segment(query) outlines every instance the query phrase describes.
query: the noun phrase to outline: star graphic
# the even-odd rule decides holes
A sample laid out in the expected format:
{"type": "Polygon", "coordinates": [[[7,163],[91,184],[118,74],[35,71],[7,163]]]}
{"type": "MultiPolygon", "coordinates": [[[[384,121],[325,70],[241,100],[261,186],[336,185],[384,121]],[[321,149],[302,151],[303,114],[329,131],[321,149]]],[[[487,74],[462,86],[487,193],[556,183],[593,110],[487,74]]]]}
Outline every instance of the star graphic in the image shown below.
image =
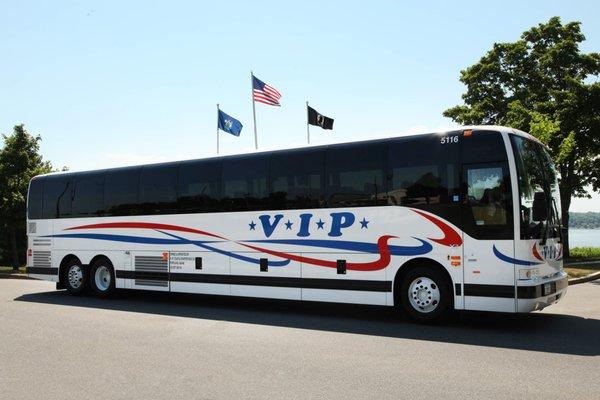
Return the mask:
{"type": "Polygon", "coordinates": [[[325,223],[326,222],[324,222],[320,219],[318,219],[320,220],[315,223],[319,226],[318,227],[317,229],[324,229],[323,227],[325,223]]]}
{"type": "Polygon", "coordinates": [[[368,229],[368,225],[370,221],[367,221],[366,218],[365,219],[364,216],[362,221],[359,221],[361,225],[361,229],[365,228],[368,229]]]}
{"type": "Polygon", "coordinates": [[[255,230],[256,224],[255,225],[254,221],[251,221],[250,225],[249,223],[250,230],[255,230]]]}
{"type": "Polygon", "coordinates": [[[286,226],[286,230],[291,230],[291,228],[293,224],[294,223],[290,222],[289,218],[288,220],[284,225],[286,226]]]}

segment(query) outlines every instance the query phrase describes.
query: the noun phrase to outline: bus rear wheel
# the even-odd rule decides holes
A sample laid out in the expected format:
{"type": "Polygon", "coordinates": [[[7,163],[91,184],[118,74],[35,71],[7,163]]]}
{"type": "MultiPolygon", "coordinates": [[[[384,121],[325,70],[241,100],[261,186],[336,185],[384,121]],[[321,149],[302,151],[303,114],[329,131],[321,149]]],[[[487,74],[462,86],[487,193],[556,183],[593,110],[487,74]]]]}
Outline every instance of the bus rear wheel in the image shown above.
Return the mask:
{"type": "Polygon", "coordinates": [[[115,290],[115,278],[114,269],[111,263],[106,259],[101,258],[97,260],[92,264],[89,278],[92,291],[99,297],[106,297],[112,295],[115,290]]]}
{"type": "Polygon", "coordinates": [[[88,286],[88,279],[87,275],[88,271],[78,260],[74,259],[65,266],[64,278],[65,286],[68,292],[73,295],[80,295],[84,294],[87,290],[88,286]]]}
{"type": "Polygon", "coordinates": [[[429,323],[437,323],[446,321],[450,315],[452,310],[452,294],[451,285],[446,276],[435,268],[428,266],[419,266],[409,271],[405,276],[400,286],[400,299],[403,308],[410,318],[418,322],[429,323]]]}

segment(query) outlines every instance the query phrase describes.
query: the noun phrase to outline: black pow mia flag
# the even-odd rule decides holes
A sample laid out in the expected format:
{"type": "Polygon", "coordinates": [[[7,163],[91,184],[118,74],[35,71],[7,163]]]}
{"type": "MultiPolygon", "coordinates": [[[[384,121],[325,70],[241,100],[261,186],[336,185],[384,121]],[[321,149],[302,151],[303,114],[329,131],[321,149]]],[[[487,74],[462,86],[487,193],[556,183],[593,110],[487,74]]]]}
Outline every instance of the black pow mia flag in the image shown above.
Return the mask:
{"type": "Polygon", "coordinates": [[[308,123],[311,125],[319,126],[324,129],[329,130],[333,130],[333,125],[334,119],[325,116],[319,113],[314,109],[307,105],[308,111],[308,123]]]}

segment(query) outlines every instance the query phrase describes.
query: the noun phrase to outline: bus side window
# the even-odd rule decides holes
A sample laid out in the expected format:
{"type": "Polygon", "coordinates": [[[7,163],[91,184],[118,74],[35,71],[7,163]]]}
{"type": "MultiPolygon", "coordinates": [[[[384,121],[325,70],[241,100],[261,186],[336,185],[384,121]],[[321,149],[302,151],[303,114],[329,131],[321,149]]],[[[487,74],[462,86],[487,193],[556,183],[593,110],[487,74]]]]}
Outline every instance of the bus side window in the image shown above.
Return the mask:
{"type": "Polygon", "coordinates": [[[221,197],[221,172],[222,162],[219,160],[200,160],[196,161],[186,161],[181,163],[179,168],[178,187],[178,205],[180,213],[201,213],[221,211],[219,204],[221,197]]]}
{"type": "Polygon", "coordinates": [[[104,189],[104,199],[105,211],[108,216],[118,216],[137,215],[141,214],[139,204],[139,181],[140,167],[133,167],[131,168],[121,168],[107,171],[106,175],[104,189]]]}
{"type": "Polygon", "coordinates": [[[63,218],[71,216],[72,182],[72,175],[64,175],[50,175],[44,178],[44,183],[42,209],[42,218],[48,219],[55,218],[63,218]]]}
{"type": "Polygon", "coordinates": [[[42,219],[42,205],[43,185],[44,177],[37,177],[31,180],[28,195],[28,200],[27,205],[28,209],[27,214],[28,219],[42,219]]]}
{"type": "Polygon", "coordinates": [[[142,167],[140,175],[139,200],[142,214],[148,215],[159,214],[173,214],[177,213],[177,172],[178,166],[175,162],[171,164],[167,164],[142,167]]]}
{"type": "Polygon", "coordinates": [[[388,171],[388,204],[394,206],[402,206],[418,208],[435,214],[459,226],[460,217],[459,176],[459,159],[460,141],[453,139],[447,142],[446,138],[458,138],[458,132],[451,132],[443,135],[421,136],[393,139],[390,143],[388,153],[389,164],[388,171]],[[446,144],[442,144],[441,138],[446,144]]]}
{"type": "Polygon", "coordinates": [[[270,191],[269,196],[269,209],[301,209],[318,208],[322,205],[323,195],[323,173],[324,151],[318,150],[296,150],[273,154],[269,162],[270,191]]]}
{"type": "Polygon", "coordinates": [[[371,144],[355,144],[333,145],[326,150],[326,162],[327,192],[326,207],[353,207],[387,205],[386,193],[384,186],[385,145],[381,143],[373,143],[371,144]]]}
{"type": "Polygon", "coordinates": [[[103,215],[104,211],[104,171],[90,172],[77,174],[74,179],[72,210],[72,217],[94,217],[103,215]]]}
{"type": "Polygon", "coordinates": [[[225,159],[223,163],[223,175],[222,186],[223,194],[221,202],[221,211],[244,211],[263,210],[268,208],[268,201],[267,178],[268,173],[267,164],[267,158],[263,155],[259,154],[257,155],[243,156],[225,159]]]}

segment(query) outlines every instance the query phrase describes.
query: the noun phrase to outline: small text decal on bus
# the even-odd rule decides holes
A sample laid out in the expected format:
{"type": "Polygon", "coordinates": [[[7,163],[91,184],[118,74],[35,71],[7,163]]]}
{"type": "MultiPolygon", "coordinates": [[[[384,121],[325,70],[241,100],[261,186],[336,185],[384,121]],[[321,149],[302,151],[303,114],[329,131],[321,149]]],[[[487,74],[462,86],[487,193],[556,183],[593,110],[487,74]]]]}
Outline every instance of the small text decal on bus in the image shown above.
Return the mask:
{"type": "Polygon", "coordinates": [[[453,135],[455,136],[442,137],[440,141],[441,144],[447,144],[458,143],[458,137],[457,135],[453,135]]]}

